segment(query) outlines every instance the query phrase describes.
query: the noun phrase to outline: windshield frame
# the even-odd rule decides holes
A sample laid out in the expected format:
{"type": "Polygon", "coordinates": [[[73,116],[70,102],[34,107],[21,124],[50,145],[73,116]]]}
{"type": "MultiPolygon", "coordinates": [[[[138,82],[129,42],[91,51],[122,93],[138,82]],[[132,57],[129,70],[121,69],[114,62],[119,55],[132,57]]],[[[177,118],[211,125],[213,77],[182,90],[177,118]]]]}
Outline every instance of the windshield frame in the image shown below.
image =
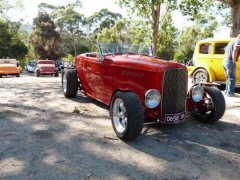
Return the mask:
{"type": "Polygon", "coordinates": [[[105,56],[111,54],[111,55],[118,54],[137,54],[147,56],[154,58],[154,50],[153,45],[133,45],[129,44],[115,43],[107,43],[97,42],[97,46],[99,51],[99,53],[102,59],[103,60],[105,56]],[[117,46],[114,48],[118,48],[119,52],[104,52],[103,47],[104,45],[111,46],[117,46]],[[135,51],[139,51],[140,50],[145,51],[145,53],[134,52],[132,49],[131,52],[128,52],[131,48],[135,48],[135,51]],[[128,51],[124,51],[127,50],[128,50],[128,51]],[[146,53],[147,52],[149,53],[146,53]]]}

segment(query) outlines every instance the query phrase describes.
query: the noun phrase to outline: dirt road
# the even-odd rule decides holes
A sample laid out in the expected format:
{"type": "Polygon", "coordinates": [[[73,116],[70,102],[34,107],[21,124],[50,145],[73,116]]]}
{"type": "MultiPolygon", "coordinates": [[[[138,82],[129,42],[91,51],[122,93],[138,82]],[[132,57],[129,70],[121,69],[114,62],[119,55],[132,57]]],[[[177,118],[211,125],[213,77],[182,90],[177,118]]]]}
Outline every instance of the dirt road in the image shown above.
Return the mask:
{"type": "Polygon", "coordinates": [[[112,179],[117,180],[140,180],[144,179],[178,180],[240,180],[240,99],[227,98],[227,110],[221,121],[214,124],[204,124],[196,121],[189,115],[185,121],[176,125],[149,125],[145,126],[140,136],[133,141],[125,142],[118,140],[112,128],[108,112],[108,107],[89,98],[80,93],[73,99],[66,99],[61,93],[61,77],[36,77],[28,73],[22,73],[20,78],[12,77],[0,78],[0,180],[79,180],[83,179],[98,180],[112,179]],[[74,110],[79,110],[79,113],[73,113],[74,110]]]}

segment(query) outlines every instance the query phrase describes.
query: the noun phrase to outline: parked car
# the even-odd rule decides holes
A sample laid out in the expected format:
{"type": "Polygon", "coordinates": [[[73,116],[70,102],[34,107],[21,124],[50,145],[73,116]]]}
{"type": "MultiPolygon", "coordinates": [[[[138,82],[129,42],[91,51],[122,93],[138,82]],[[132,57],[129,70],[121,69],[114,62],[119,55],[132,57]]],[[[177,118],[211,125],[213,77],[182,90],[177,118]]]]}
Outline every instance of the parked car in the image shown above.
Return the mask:
{"type": "Polygon", "coordinates": [[[16,59],[0,59],[0,78],[2,78],[2,76],[13,75],[17,76],[15,77],[20,77],[20,72],[19,63],[17,63],[16,59]]]}
{"type": "Polygon", "coordinates": [[[55,66],[58,71],[61,71],[61,66],[63,65],[64,61],[62,60],[54,60],[55,66]]]}
{"type": "Polygon", "coordinates": [[[157,123],[174,124],[182,122],[185,119],[187,112],[191,112],[194,118],[205,123],[212,123],[219,120],[223,115],[225,111],[225,100],[220,90],[214,86],[207,84],[197,84],[193,86],[188,90],[188,81],[187,68],[180,64],[154,58],[152,46],[118,44],[112,43],[98,43],[99,52],[93,53],[86,53],[76,56],[75,65],[73,68],[64,68],[62,76],[62,88],[64,96],[68,98],[77,96],[78,89],[86,95],[95,99],[105,104],[110,106],[110,114],[113,128],[117,136],[123,140],[128,140],[136,138],[141,132],[144,123],[157,123]]]}
{"type": "Polygon", "coordinates": [[[37,77],[38,77],[42,75],[55,75],[55,77],[58,77],[58,72],[55,67],[54,61],[52,60],[38,60],[37,63],[37,67],[35,71],[36,78],[37,77]]]}
{"type": "MultiPolygon", "coordinates": [[[[227,80],[227,78],[224,72],[224,69],[222,65],[223,57],[224,59],[225,48],[230,41],[234,39],[231,38],[226,38],[228,39],[207,39],[199,41],[196,45],[194,53],[192,62],[192,66],[188,66],[188,75],[192,77],[194,83],[199,83],[213,82],[218,84],[225,85],[227,80]]],[[[236,86],[240,86],[240,61],[239,61],[235,64],[237,64],[236,73],[236,86]]]]}
{"type": "Polygon", "coordinates": [[[25,69],[27,72],[31,72],[34,73],[36,69],[37,65],[37,61],[31,61],[27,63],[25,67],[25,69]]]}
{"type": "Polygon", "coordinates": [[[61,71],[65,68],[73,67],[72,64],[73,63],[65,62],[60,66],[61,71]]]}

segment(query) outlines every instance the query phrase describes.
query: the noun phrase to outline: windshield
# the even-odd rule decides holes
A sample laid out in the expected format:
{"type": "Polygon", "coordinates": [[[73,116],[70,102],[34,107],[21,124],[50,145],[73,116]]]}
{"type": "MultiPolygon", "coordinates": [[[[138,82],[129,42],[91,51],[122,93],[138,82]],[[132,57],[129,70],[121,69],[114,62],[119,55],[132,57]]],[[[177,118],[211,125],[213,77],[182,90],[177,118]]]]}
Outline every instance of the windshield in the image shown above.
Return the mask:
{"type": "Polygon", "coordinates": [[[153,57],[153,47],[148,45],[134,45],[128,44],[110,43],[99,43],[98,41],[98,47],[101,54],[101,55],[112,54],[120,53],[127,54],[131,53],[132,54],[140,54],[149,56],[153,57]]]}

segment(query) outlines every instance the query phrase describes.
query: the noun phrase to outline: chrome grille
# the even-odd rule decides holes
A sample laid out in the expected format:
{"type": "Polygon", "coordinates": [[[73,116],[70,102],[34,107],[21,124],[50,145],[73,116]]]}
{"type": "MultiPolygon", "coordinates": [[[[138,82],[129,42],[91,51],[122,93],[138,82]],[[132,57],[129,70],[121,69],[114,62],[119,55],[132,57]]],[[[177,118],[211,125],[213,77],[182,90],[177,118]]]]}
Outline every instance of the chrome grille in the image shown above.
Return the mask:
{"type": "Polygon", "coordinates": [[[165,114],[177,113],[185,111],[187,92],[188,81],[187,70],[185,69],[168,69],[164,74],[164,79],[162,97],[162,116],[165,117],[165,114]]]}

